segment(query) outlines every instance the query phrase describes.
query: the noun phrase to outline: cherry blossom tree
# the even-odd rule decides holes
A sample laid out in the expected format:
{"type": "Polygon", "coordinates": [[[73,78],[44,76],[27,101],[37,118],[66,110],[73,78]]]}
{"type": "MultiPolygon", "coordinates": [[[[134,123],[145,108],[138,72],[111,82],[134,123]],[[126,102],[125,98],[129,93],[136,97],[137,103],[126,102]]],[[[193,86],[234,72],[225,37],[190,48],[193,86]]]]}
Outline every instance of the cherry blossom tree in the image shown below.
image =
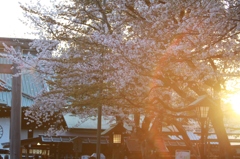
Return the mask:
{"type": "MultiPolygon", "coordinates": [[[[39,94],[33,107],[39,110],[62,111],[79,111],[86,115],[95,115],[98,104],[105,106],[102,112],[106,115],[118,114],[124,119],[128,119],[129,114],[134,112],[146,115],[145,126],[147,130],[150,124],[147,119],[160,119],[170,123],[176,123],[177,118],[189,115],[187,106],[202,95],[208,95],[219,107],[214,107],[214,111],[218,112],[220,121],[223,117],[220,105],[221,95],[225,90],[227,80],[239,74],[239,34],[240,26],[239,21],[240,15],[239,10],[240,2],[236,0],[199,0],[172,0],[168,1],[156,0],[140,0],[136,1],[128,0],[103,1],[93,0],[57,0],[49,7],[41,5],[40,1],[34,5],[22,4],[21,6],[30,25],[38,30],[37,34],[41,40],[37,40],[32,43],[32,47],[36,48],[39,52],[36,56],[29,56],[21,61],[25,61],[23,68],[37,71],[40,78],[45,80],[48,87],[39,94]],[[58,45],[52,53],[48,50],[55,46],[58,41],[58,45]]],[[[212,123],[219,133],[225,132],[223,123],[212,118],[212,123]]],[[[226,143],[227,139],[223,138],[220,143],[226,143]]],[[[16,59],[16,55],[9,58],[16,59]]]]}

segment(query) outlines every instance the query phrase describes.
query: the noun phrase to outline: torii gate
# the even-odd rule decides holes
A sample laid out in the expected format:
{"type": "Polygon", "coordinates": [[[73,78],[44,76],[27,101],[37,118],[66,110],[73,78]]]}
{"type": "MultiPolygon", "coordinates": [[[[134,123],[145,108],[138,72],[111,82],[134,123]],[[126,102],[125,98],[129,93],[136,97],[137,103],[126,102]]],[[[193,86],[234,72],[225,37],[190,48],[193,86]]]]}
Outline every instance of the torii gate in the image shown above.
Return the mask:
{"type": "MultiPolygon", "coordinates": [[[[21,154],[21,129],[21,86],[21,75],[17,75],[19,76],[13,76],[12,79],[12,100],[11,109],[10,128],[10,158],[13,159],[19,159],[21,158],[20,154],[21,154]]],[[[13,63],[14,64],[0,64],[0,73],[7,74],[12,74],[14,75],[20,72],[19,71],[17,68],[17,64],[13,63]]],[[[22,47],[18,46],[14,49],[16,49],[16,51],[20,51],[22,47]]]]}

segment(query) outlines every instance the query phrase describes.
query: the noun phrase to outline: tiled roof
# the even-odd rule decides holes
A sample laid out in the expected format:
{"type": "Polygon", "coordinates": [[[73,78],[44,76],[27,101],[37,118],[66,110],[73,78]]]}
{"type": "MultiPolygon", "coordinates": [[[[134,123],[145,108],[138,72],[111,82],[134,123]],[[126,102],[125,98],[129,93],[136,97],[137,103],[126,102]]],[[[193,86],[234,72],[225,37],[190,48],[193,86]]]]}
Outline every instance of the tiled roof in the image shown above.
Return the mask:
{"type": "MultiPolygon", "coordinates": [[[[0,92],[0,102],[7,106],[11,106],[12,92],[0,92]]],[[[33,100],[30,98],[29,98],[22,96],[21,104],[22,102],[22,107],[28,107],[32,105],[33,104],[33,100]]]]}
{"type": "MultiPolygon", "coordinates": [[[[43,142],[50,143],[59,142],[63,142],[67,143],[68,142],[72,142],[78,138],[82,140],[80,141],[83,143],[95,143],[97,142],[97,138],[96,136],[94,137],[87,137],[71,136],[46,136],[40,135],[42,143],[43,142]]],[[[104,137],[102,136],[100,141],[102,145],[103,144],[108,144],[109,142],[109,141],[108,137],[104,137]]]]}
{"type": "Polygon", "coordinates": [[[42,143],[43,142],[72,142],[72,139],[73,141],[75,137],[73,136],[69,137],[59,136],[41,136],[42,143]]]}
{"type": "MultiPolygon", "coordinates": [[[[79,115],[75,115],[70,113],[68,113],[64,115],[64,118],[66,122],[68,128],[77,128],[82,129],[80,128],[89,129],[97,129],[97,117],[93,118],[88,118],[84,119],[80,118],[80,116],[79,115]]],[[[111,122],[109,121],[111,120],[104,118],[106,117],[102,117],[102,125],[102,129],[106,129],[110,128],[111,125],[115,123],[117,122],[115,120],[111,122]]]]}
{"type": "MultiPolygon", "coordinates": [[[[28,107],[32,105],[34,97],[36,96],[39,91],[43,86],[42,84],[35,79],[34,78],[33,74],[25,74],[23,75],[22,76],[22,99],[21,103],[22,107],[28,107]]],[[[2,89],[2,91],[0,91],[0,104],[6,105],[7,106],[11,106],[12,94],[11,92],[12,88],[12,75],[8,74],[4,74],[0,73],[0,86],[2,89]]],[[[21,49],[22,53],[25,53],[25,51],[33,53],[36,53],[36,50],[32,49],[31,50],[28,44],[34,40],[28,39],[8,38],[6,38],[0,37],[0,53],[4,53],[4,48],[2,44],[3,43],[7,44],[6,45],[15,47],[16,46],[20,46],[22,50],[21,49]]],[[[12,64],[11,60],[4,58],[0,57],[0,64],[12,64]]]]}
{"type": "MultiPolygon", "coordinates": [[[[91,117],[81,118],[79,115],[70,113],[65,113],[67,114],[63,114],[64,119],[66,122],[68,128],[77,129],[97,129],[97,117],[91,117]]],[[[114,116],[102,116],[101,121],[101,129],[104,130],[108,131],[115,126],[116,126],[116,121],[114,116]],[[107,129],[109,130],[106,130],[107,129]]],[[[127,123],[123,123],[123,128],[124,128],[128,131],[132,130],[131,129],[127,123]]]]}
{"type": "MultiPolygon", "coordinates": [[[[231,135],[229,132],[228,137],[231,145],[240,145],[240,136],[238,135],[231,135]]],[[[193,141],[197,141],[201,139],[200,134],[197,134],[193,132],[189,131],[187,131],[187,134],[190,140],[193,141]]],[[[209,134],[207,139],[210,144],[215,145],[219,144],[218,140],[217,139],[217,135],[215,134],[209,134]]],[[[168,135],[168,136],[172,141],[169,141],[169,146],[170,145],[172,144],[170,142],[176,142],[181,141],[179,142],[183,141],[181,135],[175,136],[177,135],[168,135]]]]}
{"type": "MultiPolygon", "coordinates": [[[[24,107],[28,107],[32,105],[33,104],[33,100],[34,98],[41,89],[43,86],[40,82],[35,79],[34,74],[25,74],[23,75],[22,76],[22,104],[20,104],[24,107]]],[[[7,106],[11,106],[12,92],[11,94],[12,84],[12,75],[10,74],[1,74],[0,72],[0,84],[4,89],[4,90],[0,92],[0,104],[3,104],[7,106]]],[[[7,60],[9,59],[0,58],[0,64],[11,64],[11,61],[7,60]]]]}
{"type": "Polygon", "coordinates": [[[115,128],[119,123],[114,123],[116,124],[112,124],[109,128],[104,130],[101,134],[101,135],[105,135],[115,128]]]}

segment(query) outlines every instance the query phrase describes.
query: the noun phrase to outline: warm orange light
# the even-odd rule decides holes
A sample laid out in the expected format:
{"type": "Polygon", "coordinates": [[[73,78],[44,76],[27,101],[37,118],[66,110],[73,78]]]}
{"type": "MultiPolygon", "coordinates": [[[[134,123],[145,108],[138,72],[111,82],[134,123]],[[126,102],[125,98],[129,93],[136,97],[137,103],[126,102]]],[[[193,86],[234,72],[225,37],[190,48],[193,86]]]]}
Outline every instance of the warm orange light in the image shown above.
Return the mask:
{"type": "Polygon", "coordinates": [[[232,95],[230,98],[230,102],[232,106],[232,108],[234,111],[235,112],[240,115],[240,93],[239,93],[232,95]]]}
{"type": "Polygon", "coordinates": [[[113,134],[113,143],[121,143],[121,134],[113,134]]]}

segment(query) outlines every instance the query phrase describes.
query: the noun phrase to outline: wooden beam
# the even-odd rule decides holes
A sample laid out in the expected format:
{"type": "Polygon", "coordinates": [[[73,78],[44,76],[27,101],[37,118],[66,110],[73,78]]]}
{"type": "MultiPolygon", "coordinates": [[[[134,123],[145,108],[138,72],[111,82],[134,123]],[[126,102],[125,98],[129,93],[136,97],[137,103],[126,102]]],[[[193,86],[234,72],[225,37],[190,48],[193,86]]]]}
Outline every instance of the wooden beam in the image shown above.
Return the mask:
{"type": "Polygon", "coordinates": [[[5,74],[12,74],[13,72],[14,71],[10,68],[12,68],[12,64],[0,64],[0,73],[5,74]]]}
{"type": "Polygon", "coordinates": [[[21,47],[21,49],[28,49],[30,48],[29,43],[33,41],[33,39],[29,39],[15,38],[8,38],[0,37],[0,47],[3,47],[4,49],[3,44],[3,43],[7,45],[7,46],[11,46],[15,48],[16,47],[21,47]]]}

